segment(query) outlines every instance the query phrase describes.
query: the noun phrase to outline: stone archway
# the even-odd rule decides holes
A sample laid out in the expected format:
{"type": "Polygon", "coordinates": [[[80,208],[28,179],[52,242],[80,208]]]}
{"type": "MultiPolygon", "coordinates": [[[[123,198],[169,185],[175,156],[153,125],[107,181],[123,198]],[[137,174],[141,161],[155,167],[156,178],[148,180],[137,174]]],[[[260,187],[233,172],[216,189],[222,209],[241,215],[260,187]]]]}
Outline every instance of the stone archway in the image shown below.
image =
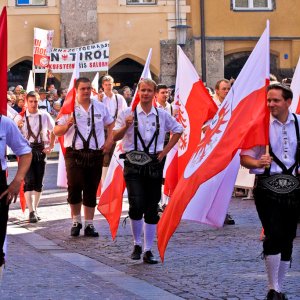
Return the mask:
{"type": "MultiPolygon", "coordinates": [[[[117,88],[121,88],[124,86],[128,86],[132,88],[139,80],[143,70],[144,66],[136,61],[129,58],[125,58],[117,63],[112,67],[109,70],[109,74],[113,77],[116,84],[117,84],[117,88]]],[[[157,80],[156,76],[151,72],[152,78],[155,80],[157,80]]]]}
{"type": "MultiPolygon", "coordinates": [[[[240,52],[229,54],[230,55],[225,55],[224,64],[224,77],[228,79],[232,78],[236,79],[251,53],[251,51],[242,51],[244,52],[240,52]]],[[[279,74],[278,65],[278,58],[275,54],[271,54],[270,61],[270,72],[276,76],[280,75],[279,74]]]]}

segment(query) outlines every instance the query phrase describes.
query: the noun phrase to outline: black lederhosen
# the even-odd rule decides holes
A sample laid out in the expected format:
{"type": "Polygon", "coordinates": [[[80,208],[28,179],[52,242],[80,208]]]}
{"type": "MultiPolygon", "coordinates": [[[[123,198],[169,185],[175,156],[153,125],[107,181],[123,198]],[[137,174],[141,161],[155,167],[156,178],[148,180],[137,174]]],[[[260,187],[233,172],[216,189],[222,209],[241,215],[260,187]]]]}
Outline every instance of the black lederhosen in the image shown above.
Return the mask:
{"type": "Polygon", "coordinates": [[[77,204],[82,202],[84,206],[91,207],[96,207],[96,195],[99,183],[100,183],[102,173],[103,157],[103,150],[95,150],[89,149],[89,143],[92,136],[95,140],[96,148],[98,148],[98,144],[95,131],[94,113],[93,104],[92,107],[92,129],[86,142],[77,127],[75,114],[74,113],[75,132],[73,140],[72,147],[68,147],[66,150],[65,158],[68,186],[68,202],[71,204],[77,204]],[[75,142],[78,135],[83,142],[84,149],[79,150],[75,150],[75,142]]]}
{"type": "MultiPolygon", "coordinates": [[[[116,143],[114,143],[111,148],[109,153],[105,153],[104,156],[103,163],[103,167],[108,167],[110,163],[112,157],[115,149],[116,143]]],[[[115,121],[118,115],[118,100],[117,95],[115,95],[116,105],[116,109],[114,117],[114,119],[115,121]]],[[[107,138],[107,130],[105,130],[105,141],[107,138]]]]}
{"type": "MultiPolygon", "coordinates": [[[[276,187],[280,182],[274,175],[270,175],[270,169],[267,169],[263,175],[257,175],[255,187],[253,191],[256,206],[258,214],[264,229],[265,239],[263,245],[263,251],[264,255],[272,255],[281,254],[281,260],[286,261],[290,261],[292,255],[293,243],[294,238],[296,237],[297,225],[300,213],[300,176],[292,177],[295,181],[294,186],[297,186],[297,177],[298,179],[298,187],[292,191],[285,193],[279,193],[272,187],[276,187]],[[266,188],[266,181],[271,185],[266,188]]],[[[298,123],[297,125],[295,121],[297,135],[298,145],[296,156],[295,165],[288,170],[284,165],[282,166],[283,172],[282,174],[291,174],[294,168],[298,169],[299,165],[299,132],[297,132],[298,123]]],[[[280,166],[280,161],[277,163],[275,156],[270,150],[270,154],[276,163],[280,166]]]]}
{"type": "Polygon", "coordinates": [[[102,173],[103,155],[102,150],[73,150],[71,147],[66,149],[65,158],[66,169],[67,173],[68,191],[68,202],[71,204],[77,204],[82,202],[84,206],[91,207],[96,207],[96,195],[99,183],[100,183],[102,173]],[[86,156],[89,162],[82,164],[82,156],[86,156]]]}
{"type": "Polygon", "coordinates": [[[140,220],[144,215],[144,219],[147,224],[157,224],[159,220],[158,209],[158,204],[161,198],[161,188],[162,182],[163,164],[157,160],[157,154],[150,155],[148,151],[152,142],[155,140],[155,148],[154,152],[156,153],[157,138],[159,133],[159,117],[156,121],[157,129],[150,143],[146,147],[138,131],[137,118],[136,111],[135,114],[135,132],[134,136],[135,140],[135,149],[137,149],[137,135],[143,145],[144,150],[152,159],[152,161],[145,165],[141,166],[136,165],[129,162],[126,158],[124,164],[124,177],[128,193],[129,207],[129,217],[134,220],[140,220]]]}
{"type": "Polygon", "coordinates": [[[27,124],[28,134],[27,139],[28,141],[30,137],[34,137],[34,142],[30,144],[32,151],[32,160],[28,171],[24,179],[24,192],[31,191],[41,192],[42,191],[46,162],[46,154],[43,152],[44,148],[44,144],[42,140],[42,122],[41,115],[39,115],[39,131],[37,135],[34,135],[31,129],[27,116],[25,116],[27,124]],[[41,142],[38,142],[39,135],[41,142]]]}
{"type": "MultiPolygon", "coordinates": [[[[9,205],[6,204],[6,201],[7,195],[0,200],[0,265],[1,267],[4,262],[4,257],[5,255],[3,250],[6,233],[8,217],[9,205]]],[[[7,189],[6,172],[4,171],[0,171],[0,194],[6,190],[7,189]]]]}

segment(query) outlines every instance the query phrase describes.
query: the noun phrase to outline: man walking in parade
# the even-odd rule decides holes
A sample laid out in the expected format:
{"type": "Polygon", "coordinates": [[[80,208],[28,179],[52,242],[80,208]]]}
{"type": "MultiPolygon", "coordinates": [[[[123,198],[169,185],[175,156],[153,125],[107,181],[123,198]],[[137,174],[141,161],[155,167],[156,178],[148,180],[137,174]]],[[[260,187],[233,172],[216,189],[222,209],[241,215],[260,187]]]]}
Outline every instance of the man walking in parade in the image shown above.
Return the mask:
{"type": "MultiPolygon", "coordinates": [[[[127,108],[127,104],[126,101],[123,96],[119,94],[115,94],[113,91],[114,85],[114,78],[109,75],[105,75],[102,79],[103,97],[101,101],[107,108],[111,116],[116,120],[117,117],[119,113],[127,108]]],[[[114,152],[115,144],[114,144],[111,149],[109,153],[107,153],[104,155],[102,179],[104,180],[106,176],[113,152],[114,152]]]]}
{"type": "Polygon", "coordinates": [[[23,180],[31,162],[31,149],[26,141],[21,134],[13,121],[7,117],[0,115],[0,159],[1,163],[0,180],[0,268],[2,267],[5,261],[4,259],[5,255],[3,248],[6,234],[9,206],[11,202],[15,202],[17,198],[22,180],[23,180]],[[7,164],[5,156],[6,148],[7,144],[19,158],[18,165],[18,169],[14,178],[11,183],[7,187],[7,178],[6,174],[7,168],[7,164]]]}
{"type": "Polygon", "coordinates": [[[270,150],[267,154],[265,147],[258,146],[241,152],[241,163],[244,167],[249,168],[251,173],[256,174],[256,181],[253,193],[258,214],[264,229],[265,237],[263,244],[263,250],[268,280],[269,290],[267,296],[267,300],[288,299],[282,292],[284,279],[291,262],[292,255],[293,241],[296,236],[297,224],[300,212],[300,177],[299,173],[300,155],[300,119],[299,115],[292,114],[289,110],[292,100],[293,94],[290,88],[280,83],[274,83],[267,87],[267,102],[271,115],[269,131],[270,143],[270,150]]]}
{"type": "Polygon", "coordinates": [[[158,262],[151,252],[156,232],[156,225],[159,219],[158,210],[158,204],[161,198],[161,191],[163,168],[162,160],[177,142],[182,134],[183,128],[169,113],[159,108],[154,107],[152,103],[156,92],[156,83],[150,79],[142,79],[138,85],[138,93],[141,101],[133,111],[129,108],[119,114],[113,133],[115,142],[123,138],[124,159],[124,176],[128,192],[129,206],[129,213],[134,241],[134,247],[131,257],[134,261],[141,259],[142,249],[141,235],[144,227],[144,247],[143,262],[150,264],[155,264],[158,262]],[[170,131],[174,134],[167,145],[164,148],[165,133],[170,131]]]}
{"type": "Polygon", "coordinates": [[[27,103],[27,108],[23,116],[19,115],[14,119],[24,137],[28,140],[32,149],[33,156],[30,168],[25,177],[25,181],[24,188],[26,203],[29,210],[29,223],[37,223],[40,219],[37,213],[37,209],[39,204],[42,190],[46,163],[46,155],[50,153],[54,147],[55,137],[53,133],[54,122],[50,114],[43,110],[38,109],[38,100],[34,91],[28,93],[26,97],[27,103]]]}
{"type": "Polygon", "coordinates": [[[69,115],[65,114],[57,120],[54,131],[57,136],[64,136],[64,145],[66,149],[65,157],[68,186],[68,201],[70,205],[73,222],[71,230],[71,236],[79,236],[82,227],[81,214],[81,207],[83,206],[85,222],[84,235],[90,237],[98,237],[99,235],[93,224],[96,202],[96,195],[102,172],[103,155],[109,152],[113,144],[112,137],[112,131],[114,119],[109,113],[108,109],[100,101],[91,99],[91,83],[88,78],[82,77],[77,80],[75,85],[77,96],[73,114],[69,115]],[[105,126],[107,130],[107,138],[105,141],[104,130],[105,126]]]}

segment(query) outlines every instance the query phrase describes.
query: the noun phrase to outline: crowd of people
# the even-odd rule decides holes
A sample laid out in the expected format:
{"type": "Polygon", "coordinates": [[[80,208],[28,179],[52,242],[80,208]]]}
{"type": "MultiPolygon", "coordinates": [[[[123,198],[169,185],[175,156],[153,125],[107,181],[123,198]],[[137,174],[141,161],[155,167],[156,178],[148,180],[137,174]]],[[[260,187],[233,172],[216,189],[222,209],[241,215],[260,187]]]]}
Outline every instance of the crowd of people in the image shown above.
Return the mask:
{"type": "MultiPolygon", "coordinates": [[[[132,260],[142,260],[146,263],[154,264],[158,263],[152,252],[159,215],[168,204],[168,199],[162,197],[163,171],[166,155],[178,141],[183,131],[183,127],[176,119],[178,111],[177,106],[174,102],[174,89],[164,84],[156,84],[152,79],[143,79],[136,85],[140,101],[135,108],[130,107],[134,91],[126,85],[119,93],[114,86],[114,80],[109,74],[101,78],[101,88],[92,96],[91,80],[81,76],[76,82],[76,101],[73,113],[64,113],[54,122],[64,102],[67,93],[66,89],[56,89],[52,83],[46,89],[40,88],[28,93],[19,85],[7,92],[7,104],[18,113],[13,117],[15,125],[5,119],[15,131],[18,126],[17,144],[7,142],[18,155],[26,157],[25,163],[20,162],[16,185],[6,190],[6,177],[0,181],[0,192],[6,193],[9,200],[0,202],[5,208],[1,225],[1,240],[2,246],[6,228],[8,204],[15,199],[20,179],[24,179],[25,183],[24,188],[30,223],[36,223],[41,220],[37,212],[41,194],[47,154],[53,150],[55,137],[64,136],[65,157],[68,186],[68,202],[70,206],[72,222],[70,233],[73,237],[79,236],[82,228],[86,237],[99,237],[93,223],[95,213],[97,188],[101,179],[105,179],[117,140],[123,140],[124,177],[128,193],[129,211],[133,241],[132,260]],[[19,149],[24,143],[29,146],[23,147],[24,152],[19,149]],[[32,159],[28,158],[29,148],[32,153],[32,159]],[[145,239],[142,243],[142,233],[145,239]]],[[[293,241],[296,235],[297,223],[299,216],[300,187],[298,170],[300,161],[299,136],[299,117],[290,113],[289,109],[293,96],[287,80],[281,83],[271,77],[271,84],[267,90],[267,102],[271,115],[270,132],[271,152],[266,155],[264,147],[243,150],[241,154],[241,164],[256,174],[256,185],[254,189],[254,197],[259,217],[265,230],[263,253],[265,258],[269,284],[267,299],[287,299],[282,292],[282,283],[291,260],[293,241]],[[283,182],[290,182],[295,188],[285,192],[283,182]],[[280,184],[270,182],[274,175],[280,180],[280,184]]],[[[217,106],[221,106],[235,80],[220,79],[213,88],[206,88],[217,106]]],[[[223,223],[231,225],[236,223],[228,213],[223,223]]],[[[4,153],[1,153],[2,170],[5,170],[4,153]]],[[[203,135],[210,122],[208,119],[203,128],[203,135]]],[[[4,262],[4,254],[2,250],[2,263],[4,262]]]]}

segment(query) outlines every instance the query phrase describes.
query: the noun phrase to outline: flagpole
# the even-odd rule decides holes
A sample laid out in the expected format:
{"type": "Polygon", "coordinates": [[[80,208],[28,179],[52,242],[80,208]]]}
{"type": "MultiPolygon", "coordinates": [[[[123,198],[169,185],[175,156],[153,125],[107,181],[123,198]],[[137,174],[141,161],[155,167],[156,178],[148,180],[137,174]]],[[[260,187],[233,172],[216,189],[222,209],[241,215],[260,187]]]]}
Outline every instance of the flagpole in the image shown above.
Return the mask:
{"type": "Polygon", "coordinates": [[[44,86],[45,91],[47,86],[47,82],[48,76],[49,68],[46,68],[45,75],[44,86]]]}

